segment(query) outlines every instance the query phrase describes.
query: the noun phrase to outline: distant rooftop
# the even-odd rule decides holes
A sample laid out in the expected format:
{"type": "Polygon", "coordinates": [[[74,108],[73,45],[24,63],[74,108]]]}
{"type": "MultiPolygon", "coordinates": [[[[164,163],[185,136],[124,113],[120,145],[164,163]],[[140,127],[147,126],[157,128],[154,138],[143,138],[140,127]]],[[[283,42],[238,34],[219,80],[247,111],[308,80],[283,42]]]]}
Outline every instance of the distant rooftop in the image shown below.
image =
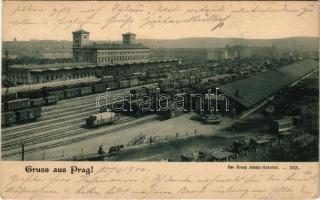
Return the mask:
{"type": "Polygon", "coordinates": [[[137,35],[131,32],[127,32],[127,33],[122,34],[125,35],[131,35],[135,36],[137,35]]]}

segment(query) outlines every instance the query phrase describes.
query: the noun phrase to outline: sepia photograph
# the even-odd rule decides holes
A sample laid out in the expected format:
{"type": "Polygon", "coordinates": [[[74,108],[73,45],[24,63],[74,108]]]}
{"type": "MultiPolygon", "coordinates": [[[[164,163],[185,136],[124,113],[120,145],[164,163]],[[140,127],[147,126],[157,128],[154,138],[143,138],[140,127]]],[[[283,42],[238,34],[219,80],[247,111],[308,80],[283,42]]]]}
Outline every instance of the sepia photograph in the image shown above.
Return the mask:
{"type": "Polygon", "coordinates": [[[64,199],[262,199],[267,200],[290,199],[319,199],[319,3],[315,1],[88,1],[20,1],[8,0],[2,2],[1,71],[1,132],[0,199],[64,199]]]}
{"type": "Polygon", "coordinates": [[[318,4],[311,2],[198,2],[141,2],[137,1],[127,2],[110,1],[106,2],[71,2],[67,1],[51,2],[39,1],[33,2],[3,1],[1,117],[1,159],[9,161],[115,161],[158,162],[319,162],[319,37],[318,4]]]}

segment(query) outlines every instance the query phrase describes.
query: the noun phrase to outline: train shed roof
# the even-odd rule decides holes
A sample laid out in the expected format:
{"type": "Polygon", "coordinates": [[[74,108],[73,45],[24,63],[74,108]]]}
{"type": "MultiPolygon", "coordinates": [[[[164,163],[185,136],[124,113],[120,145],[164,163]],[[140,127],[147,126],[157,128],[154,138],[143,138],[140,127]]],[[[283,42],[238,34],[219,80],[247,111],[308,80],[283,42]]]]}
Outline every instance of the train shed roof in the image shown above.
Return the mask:
{"type": "Polygon", "coordinates": [[[310,73],[318,68],[318,62],[315,60],[307,60],[293,64],[280,68],[268,71],[261,73],[223,85],[219,86],[220,91],[225,94],[229,96],[234,100],[244,106],[248,108],[262,101],[286,86],[290,85],[299,79],[310,73]]]}
{"type": "Polygon", "coordinates": [[[181,59],[170,59],[166,60],[157,60],[151,61],[153,60],[147,61],[135,61],[119,63],[115,63],[99,64],[89,62],[73,63],[65,63],[45,64],[29,64],[23,65],[17,64],[9,66],[9,70],[16,69],[20,69],[27,70],[31,72],[55,71],[60,70],[66,70],[79,69],[92,68],[99,67],[118,66],[128,65],[141,64],[149,64],[162,63],[174,61],[178,61],[181,59]]]}

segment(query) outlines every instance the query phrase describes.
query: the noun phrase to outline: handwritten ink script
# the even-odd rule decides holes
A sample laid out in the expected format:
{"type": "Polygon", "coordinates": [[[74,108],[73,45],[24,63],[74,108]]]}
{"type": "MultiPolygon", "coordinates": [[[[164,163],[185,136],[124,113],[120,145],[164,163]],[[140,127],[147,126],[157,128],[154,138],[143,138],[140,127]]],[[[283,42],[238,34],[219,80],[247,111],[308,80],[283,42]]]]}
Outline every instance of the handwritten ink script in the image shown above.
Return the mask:
{"type": "MultiPolygon", "coordinates": [[[[290,170],[289,164],[285,163],[277,164],[275,168],[262,167],[267,170],[258,170],[257,167],[230,167],[230,164],[211,164],[213,163],[190,165],[181,163],[169,164],[162,163],[158,164],[146,163],[129,164],[103,163],[95,164],[92,168],[92,173],[75,173],[57,172],[42,173],[38,170],[33,173],[25,173],[25,167],[23,163],[15,164],[10,164],[17,166],[14,171],[10,171],[9,163],[6,164],[2,163],[1,172],[1,194],[3,198],[21,199],[50,198],[56,199],[61,197],[78,198],[153,198],[224,198],[237,198],[247,199],[257,198],[261,199],[292,198],[311,198],[317,195],[317,186],[318,180],[317,163],[302,164],[294,170],[290,170]]],[[[48,169],[51,166],[63,168],[72,168],[69,163],[45,165],[48,169]]],[[[85,163],[76,168],[85,169],[88,167],[85,163]]],[[[258,162],[254,165],[260,165],[258,162]]],[[[44,164],[38,163],[39,166],[44,164]]]]}
{"type": "Polygon", "coordinates": [[[221,5],[207,4],[192,5],[184,4],[146,4],[132,3],[128,4],[124,3],[103,3],[87,6],[79,6],[69,4],[48,6],[40,6],[29,2],[15,6],[9,10],[8,17],[4,17],[9,25],[22,27],[26,26],[47,25],[51,31],[66,30],[73,30],[88,26],[93,26],[100,29],[115,28],[122,28],[135,27],[139,29],[152,29],[156,27],[164,27],[167,25],[179,25],[188,26],[196,24],[203,24],[210,32],[221,30],[227,25],[232,25],[231,20],[236,19],[241,15],[249,14],[264,15],[272,15],[282,13],[288,14],[293,17],[301,17],[306,16],[310,13],[318,12],[314,4],[298,7],[292,7],[292,4],[287,4],[261,5],[237,6],[235,7],[230,4],[221,5]]]}

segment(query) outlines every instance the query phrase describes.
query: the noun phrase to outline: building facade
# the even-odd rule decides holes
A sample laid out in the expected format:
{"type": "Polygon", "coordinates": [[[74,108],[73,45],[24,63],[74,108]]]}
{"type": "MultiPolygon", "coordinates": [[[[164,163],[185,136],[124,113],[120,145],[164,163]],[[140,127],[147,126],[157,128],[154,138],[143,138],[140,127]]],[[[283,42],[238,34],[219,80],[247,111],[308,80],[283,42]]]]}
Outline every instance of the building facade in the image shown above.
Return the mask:
{"type": "Polygon", "coordinates": [[[277,51],[275,47],[274,46],[270,47],[252,47],[239,45],[233,46],[226,45],[224,48],[209,49],[207,52],[207,60],[233,60],[249,58],[266,58],[273,57],[277,55],[277,51]]]}
{"type": "Polygon", "coordinates": [[[55,82],[73,80],[77,80],[86,78],[90,78],[95,79],[98,77],[108,76],[111,75],[116,76],[127,75],[140,72],[146,72],[149,68],[161,66],[166,65],[177,65],[182,61],[178,59],[172,59],[170,60],[150,61],[129,63],[107,64],[103,65],[91,63],[71,63],[49,64],[36,65],[32,64],[28,65],[11,65],[8,71],[8,77],[10,81],[15,85],[35,84],[51,82],[55,82]]]}
{"type": "Polygon", "coordinates": [[[72,52],[73,62],[69,63],[43,64],[39,65],[35,64],[21,65],[11,65],[8,69],[8,79],[15,85],[36,84],[41,83],[54,82],[87,78],[95,78],[112,75],[115,76],[127,75],[138,72],[145,72],[150,67],[160,66],[168,64],[175,65],[182,61],[177,59],[153,61],[149,61],[150,48],[146,47],[141,44],[136,44],[136,35],[132,33],[126,33],[122,35],[123,39],[121,44],[111,43],[97,44],[99,43],[91,43],[89,36],[89,32],[82,30],[73,32],[73,41],[72,52]]]}
{"type": "Polygon", "coordinates": [[[74,62],[88,62],[100,64],[125,63],[140,61],[148,61],[150,54],[150,48],[146,47],[141,44],[136,44],[135,40],[136,36],[134,33],[126,33],[122,35],[123,39],[121,44],[113,43],[105,43],[103,44],[91,43],[89,37],[89,32],[82,30],[77,31],[73,32],[73,58],[74,62]]]}

